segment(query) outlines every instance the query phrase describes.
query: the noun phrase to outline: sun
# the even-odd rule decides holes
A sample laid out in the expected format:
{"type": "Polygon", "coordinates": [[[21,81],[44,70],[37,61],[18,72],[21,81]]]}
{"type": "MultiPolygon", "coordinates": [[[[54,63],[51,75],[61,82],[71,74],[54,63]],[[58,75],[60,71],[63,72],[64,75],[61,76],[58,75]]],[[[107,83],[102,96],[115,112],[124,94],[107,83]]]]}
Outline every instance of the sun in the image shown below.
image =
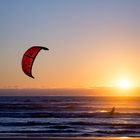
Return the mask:
{"type": "Polygon", "coordinates": [[[125,79],[121,80],[118,82],[118,87],[126,89],[130,87],[131,87],[130,81],[125,79]]]}

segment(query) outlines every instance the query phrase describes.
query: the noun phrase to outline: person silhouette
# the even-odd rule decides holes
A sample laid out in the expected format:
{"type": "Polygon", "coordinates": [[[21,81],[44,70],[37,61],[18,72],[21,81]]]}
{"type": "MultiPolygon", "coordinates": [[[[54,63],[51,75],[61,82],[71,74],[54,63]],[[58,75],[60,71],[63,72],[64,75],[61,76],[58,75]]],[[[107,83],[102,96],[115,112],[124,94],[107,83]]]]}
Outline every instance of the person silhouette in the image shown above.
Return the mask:
{"type": "Polygon", "coordinates": [[[110,112],[111,115],[113,115],[115,111],[115,107],[114,106],[110,112]]]}

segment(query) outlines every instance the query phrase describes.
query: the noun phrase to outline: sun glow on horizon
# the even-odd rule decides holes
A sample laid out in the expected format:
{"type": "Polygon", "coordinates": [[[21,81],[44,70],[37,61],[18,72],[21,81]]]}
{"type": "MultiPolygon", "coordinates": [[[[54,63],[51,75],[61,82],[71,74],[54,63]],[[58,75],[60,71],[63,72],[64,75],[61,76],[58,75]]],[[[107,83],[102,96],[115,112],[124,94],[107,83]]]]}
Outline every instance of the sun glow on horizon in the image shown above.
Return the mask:
{"type": "Polygon", "coordinates": [[[132,86],[130,81],[125,79],[123,79],[118,82],[118,87],[121,88],[126,89],[131,87],[132,86]]]}

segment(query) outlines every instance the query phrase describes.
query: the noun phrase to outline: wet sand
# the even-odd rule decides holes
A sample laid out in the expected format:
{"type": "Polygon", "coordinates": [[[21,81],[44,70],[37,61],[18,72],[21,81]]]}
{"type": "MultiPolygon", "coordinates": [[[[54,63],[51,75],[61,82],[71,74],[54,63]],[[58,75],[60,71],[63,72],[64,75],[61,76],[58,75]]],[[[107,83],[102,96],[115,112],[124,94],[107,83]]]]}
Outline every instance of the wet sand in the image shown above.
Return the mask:
{"type": "Polygon", "coordinates": [[[1,136],[0,140],[140,140],[140,137],[138,138],[139,137],[135,138],[137,137],[132,138],[134,137],[4,137],[2,138],[1,136]]]}

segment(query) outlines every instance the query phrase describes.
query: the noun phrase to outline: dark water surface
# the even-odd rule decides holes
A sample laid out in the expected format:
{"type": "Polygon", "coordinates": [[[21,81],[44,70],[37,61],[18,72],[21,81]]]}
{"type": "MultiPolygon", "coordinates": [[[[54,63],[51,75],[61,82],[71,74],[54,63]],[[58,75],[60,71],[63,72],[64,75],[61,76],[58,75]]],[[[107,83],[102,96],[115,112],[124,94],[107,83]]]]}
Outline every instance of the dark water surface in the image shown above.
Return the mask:
{"type": "Polygon", "coordinates": [[[14,96],[8,97],[0,96],[0,136],[43,136],[41,137],[48,136],[68,136],[72,137],[79,136],[123,136],[129,136],[140,137],[140,97],[74,97],[68,96],[66,97],[62,96],[54,97],[56,96],[28,97],[18,97],[14,96]],[[114,105],[116,109],[115,112],[112,116],[109,112],[114,105]]]}

